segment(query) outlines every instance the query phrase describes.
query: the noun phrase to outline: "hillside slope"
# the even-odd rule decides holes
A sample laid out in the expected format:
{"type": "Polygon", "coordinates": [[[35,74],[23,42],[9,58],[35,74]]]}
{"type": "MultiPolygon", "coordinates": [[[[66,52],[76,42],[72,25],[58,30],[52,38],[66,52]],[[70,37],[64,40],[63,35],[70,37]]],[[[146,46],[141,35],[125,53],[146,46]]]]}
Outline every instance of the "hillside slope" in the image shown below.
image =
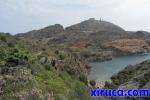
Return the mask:
{"type": "Polygon", "coordinates": [[[112,76],[111,79],[113,83],[120,87],[125,88],[132,88],[130,87],[137,88],[135,87],[140,88],[146,88],[150,89],[150,76],[149,78],[150,74],[150,61],[148,60],[146,61],[145,61],[139,64],[135,65],[131,65],[127,66],[124,70],[121,71],[117,74],[112,76]]]}
{"type": "Polygon", "coordinates": [[[87,73],[89,68],[84,61],[74,54],[65,50],[50,49],[46,47],[44,47],[40,44],[36,45],[31,43],[28,41],[21,40],[8,34],[0,33],[0,99],[3,100],[23,100],[21,99],[30,100],[44,100],[50,98],[53,100],[91,100],[88,93],[89,89],[89,87],[87,87],[87,73]]]}
{"type": "MultiPolygon", "coordinates": [[[[124,69],[111,77],[111,81],[112,81],[111,83],[107,82],[106,81],[105,88],[115,88],[120,89],[120,88],[125,90],[130,89],[150,89],[150,60],[146,60],[148,61],[145,61],[139,64],[133,65],[129,65],[124,69]]],[[[143,98],[138,97],[122,98],[113,98],[113,100],[148,100],[150,99],[150,95],[149,97],[144,97],[146,98],[142,97],[143,98]]]]}

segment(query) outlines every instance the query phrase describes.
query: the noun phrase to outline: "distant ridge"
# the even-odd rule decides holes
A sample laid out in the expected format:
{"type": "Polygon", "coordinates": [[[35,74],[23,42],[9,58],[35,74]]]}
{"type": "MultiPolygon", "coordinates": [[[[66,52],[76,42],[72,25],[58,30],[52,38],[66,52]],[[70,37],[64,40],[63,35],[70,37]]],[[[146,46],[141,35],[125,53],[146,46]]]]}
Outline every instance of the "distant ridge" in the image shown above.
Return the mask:
{"type": "Polygon", "coordinates": [[[148,39],[146,38],[150,37],[150,32],[143,31],[139,30],[141,31],[132,32],[134,31],[127,31],[128,34],[133,37],[139,38],[143,37],[142,38],[148,39]]]}
{"type": "Polygon", "coordinates": [[[59,34],[60,33],[66,33],[67,35],[68,31],[70,33],[86,33],[86,34],[90,33],[105,32],[103,33],[109,32],[109,35],[112,31],[112,33],[116,32],[117,33],[126,33],[126,31],[122,28],[116,25],[106,21],[100,20],[96,20],[93,18],[91,18],[89,19],[74,25],[69,26],[64,29],[62,25],[58,24],[53,25],[49,26],[46,27],[38,30],[34,30],[24,33],[20,33],[15,36],[24,37],[25,37],[37,39],[42,38],[48,38],[53,37],[59,34]]]}
{"type": "Polygon", "coordinates": [[[48,26],[44,28],[37,30],[33,30],[26,33],[21,33],[17,34],[17,36],[22,37],[26,37],[38,39],[41,38],[47,38],[55,35],[55,34],[63,32],[64,30],[63,26],[59,24],[55,24],[55,25],[48,26]]]}

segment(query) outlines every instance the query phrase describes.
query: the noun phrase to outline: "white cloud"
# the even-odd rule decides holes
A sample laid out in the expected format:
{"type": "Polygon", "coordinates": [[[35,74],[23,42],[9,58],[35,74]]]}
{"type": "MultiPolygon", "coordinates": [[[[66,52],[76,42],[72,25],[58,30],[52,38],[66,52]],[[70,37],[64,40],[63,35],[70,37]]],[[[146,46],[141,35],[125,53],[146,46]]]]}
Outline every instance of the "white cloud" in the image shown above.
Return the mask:
{"type": "Polygon", "coordinates": [[[150,31],[150,25],[149,21],[150,15],[149,11],[150,9],[150,0],[1,0],[0,3],[0,14],[1,12],[0,21],[4,23],[0,23],[0,31],[18,32],[22,32],[30,30],[35,28],[39,28],[43,26],[50,25],[48,24],[60,23],[66,26],[79,22],[86,19],[90,17],[94,17],[98,19],[101,18],[112,22],[121,26],[127,30],[136,30],[140,29],[150,31]]]}

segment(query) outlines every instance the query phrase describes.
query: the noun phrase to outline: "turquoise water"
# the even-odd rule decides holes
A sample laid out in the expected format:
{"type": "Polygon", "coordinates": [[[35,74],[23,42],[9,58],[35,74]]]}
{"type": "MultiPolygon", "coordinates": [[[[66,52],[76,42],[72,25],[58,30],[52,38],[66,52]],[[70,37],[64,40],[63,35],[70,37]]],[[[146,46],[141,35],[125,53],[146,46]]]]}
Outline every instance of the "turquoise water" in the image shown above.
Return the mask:
{"type": "Polygon", "coordinates": [[[126,56],[116,57],[111,60],[112,61],[107,61],[99,63],[100,62],[96,63],[91,63],[90,65],[92,66],[90,74],[88,77],[89,80],[93,80],[102,81],[110,80],[110,77],[114,74],[120,71],[126,67],[128,65],[134,65],[146,60],[149,60],[150,58],[150,54],[142,54],[140,55],[136,55],[126,56]]]}

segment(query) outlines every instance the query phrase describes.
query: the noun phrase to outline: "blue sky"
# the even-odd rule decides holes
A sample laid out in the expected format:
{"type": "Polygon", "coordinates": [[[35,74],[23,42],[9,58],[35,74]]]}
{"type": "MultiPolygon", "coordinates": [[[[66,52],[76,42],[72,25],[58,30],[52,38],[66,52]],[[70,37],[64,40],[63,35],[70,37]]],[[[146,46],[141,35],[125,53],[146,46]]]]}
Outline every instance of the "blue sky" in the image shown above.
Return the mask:
{"type": "Polygon", "coordinates": [[[97,19],[101,18],[107,21],[109,21],[118,25],[122,27],[126,30],[136,31],[137,30],[142,30],[149,31],[150,33],[150,0],[0,0],[0,31],[3,32],[9,32],[13,34],[41,28],[50,25],[57,24],[57,23],[61,24],[65,27],[93,17],[97,19]]]}

